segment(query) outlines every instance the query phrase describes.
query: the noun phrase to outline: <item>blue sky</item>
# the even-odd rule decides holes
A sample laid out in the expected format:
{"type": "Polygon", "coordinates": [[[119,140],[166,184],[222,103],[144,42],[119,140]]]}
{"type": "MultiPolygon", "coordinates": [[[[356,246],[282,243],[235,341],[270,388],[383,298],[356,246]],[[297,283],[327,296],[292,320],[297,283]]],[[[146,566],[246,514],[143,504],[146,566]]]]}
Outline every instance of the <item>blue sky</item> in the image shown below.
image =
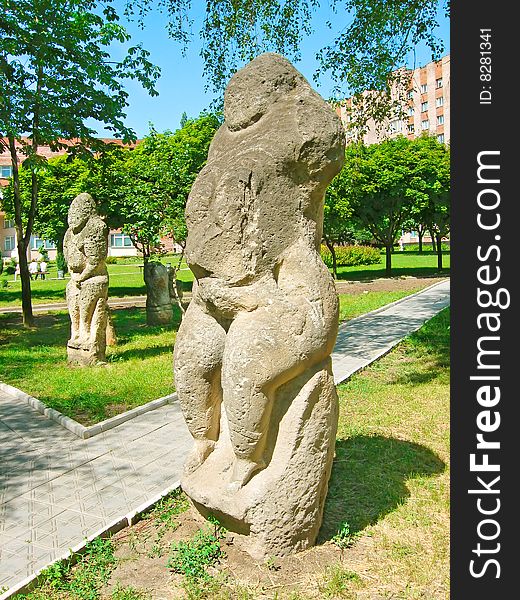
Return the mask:
{"type": "MultiPolygon", "coordinates": [[[[152,98],[136,83],[130,81],[125,85],[130,97],[126,122],[141,138],[148,133],[151,122],[157,131],[174,130],[178,128],[183,111],[190,117],[195,117],[210,104],[213,94],[204,92],[203,63],[199,55],[200,47],[196,23],[194,27],[194,35],[185,57],[181,56],[181,46],[168,38],[165,26],[165,16],[156,13],[148,16],[145,27],[143,31],[134,23],[122,22],[132,36],[132,44],[140,42],[151,53],[150,60],[161,68],[161,77],[157,86],[159,96],[152,98]]],[[[334,14],[328,5],[328,0],[323,0],[313,19],[314,33],[305,39],[302,46],[302,61],[293,63],[319,92],[325,98],[331,97],[333,84],[329,77],[322,77],[318,85],[312,81],[312,77],[318,65],[315,57],[316,52],[332,40],[334,34],[348,23],[349,16],[341,13],[334,14]],[[331,31],[324,23],[331,20],[333,27],[331,31]]],[[[407,67],[416,67],[430,61],[431,57],[427,49],[419,47],[409,58],[407,67]]],[[[445,53],[449,53],[449,22],[439,9],[440,27],[436,33],[444,41],[445,53]]],[[[206,4],[196,0],[192,0],[195,6],[194,17],[202,17],[202,7],[206,4]]],[[[115,7],[121,8],[123,0],[115,0],[115,7]]],[[[118,55],[121,51],[114,50],[114,55],[118,55]]],[[[100,127],[98,134],[105,134],[100,127]]]]}

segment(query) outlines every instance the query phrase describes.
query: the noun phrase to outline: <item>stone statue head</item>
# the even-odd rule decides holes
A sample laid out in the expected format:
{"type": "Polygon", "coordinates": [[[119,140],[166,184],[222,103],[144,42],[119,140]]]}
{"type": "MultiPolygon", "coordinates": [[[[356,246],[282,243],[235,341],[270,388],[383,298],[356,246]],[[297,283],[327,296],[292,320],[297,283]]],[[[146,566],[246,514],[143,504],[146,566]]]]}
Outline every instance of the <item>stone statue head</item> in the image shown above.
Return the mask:
{"type": "Polygon", "coordinates": [[[72,201],[68,213],[68,226],[76,233],[84,227],[90,217],[97,214],[96,203],[90,194],[86,193],[81,193],[72,201]]]}
{"type": "Polygon", "coordinates": [[[299,85],[304,84],[308,85],[303,77],[286,58],[274,53],[264,53],[256,58],[236,73],[231,79],[225,91],[224,102],[225,123],[232,132],[245,128],[259,120],[276,100],[299,85]]]}

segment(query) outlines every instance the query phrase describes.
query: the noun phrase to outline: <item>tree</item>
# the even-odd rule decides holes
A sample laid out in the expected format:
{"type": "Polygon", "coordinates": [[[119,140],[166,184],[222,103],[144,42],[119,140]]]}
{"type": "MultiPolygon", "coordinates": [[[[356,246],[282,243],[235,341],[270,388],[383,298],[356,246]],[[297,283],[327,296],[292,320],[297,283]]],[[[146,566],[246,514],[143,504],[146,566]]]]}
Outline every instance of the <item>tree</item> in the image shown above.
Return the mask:
{"type": "Polygon", "coordinates": [[[30,281],[27,262],[27,250],[33,229],[38,203],[38,173],[45,168],[45,160],[37,154],[40,146],[63,147],[67,145],[63,140],[76,140],[76,149],[97,148],[101,143],[94,138],[95,131],[86,124],[87,119],[94,119],[102,123],[116,136],[128,140],[136,136],[124,123],[127,94],[122,86],[125,79],[137,79],[152,95],[156,94],[154,84],[160,71],[148,61],[148,52],[139,46],[130,48],[121,61],[111,61],[108,49],[114,42],[127,43],[130,37],[118,21],[118,17],[109,0],[102,8],[93,0],[4,0],[0,28],[0,151],[9,151],[12,167],[13,204],[22,289],[22,309],[24,326],[31,326],[33,322],[30,281]],[[19,153],[26,157],[22,165],[31,172],[30,201],[24,218],[20,188],[19,153]]]}
{"type": "MultiPolygon", "coordinates": [[[[203,114],[199,118],[187,120],[184,126],[175,132],[158,133],[153,129],[133,151],[127,153],[126,159],[112,170],[123,183],[117,186],[117,194],[108,199],[109,207],[109,214],[119,214],[123,231],[129,235],[134,245],[143,256],[144,263],[143,276],[147,285],[147,264],[162,252],[161,237],[166,236],[170,237],[183,248],[187,233],[184,214],[187,198],[195,178],[206,162],[210,143],[220,123],[218,117],[212,114],[203,114]]],[[[174,279],[182,260],[182,253],[174,268],[174,279]]],[[[179,299],[179,305],[182,312],[182,306],[179,299]]]]}
{"type": "MultiPolygon", "coordinates": [[[[88,183],[89,169],[87,163],[79,157],[73,158],[64,155],[49,159],[45,168],[37,174],[38,196],[38,203],[34,217],[33,231],[41,238],[54,242],[59,253],[63,253],[63,240],[67,226],[67,215],[70,204],[77,194],[88,191],[88,183]]],[[[23,221],[25,224],[30,207],[32,171],[22,166],[19,170],[19,185],[23,221]]],[[[5,189],[3,207],[10,216],[14,214],[14,194],[12,181],[5,189]]]]}
{"type": "Polygon", "coordinates": [[[422,239],[426,231],[430,232],[433,250],[438,254],[438,270],[442,270],[442,245],[439,240],[448,235],[450,230],[450,148],[430,137],[425,137],[416,143],[421,144],[423,158],[419,160],[418,165],[423,165],[422,176],[430,182],[423,194],[417,196],[411,207],[409,219],[403,224],[406,230],[417,229],[419,238],[419,252],[422,252],[422,239]]]}
{"type": "MultiPolygon", "coordinates": [[[[401,69],[409,52],[422,42],[430,49],[433,58],[439,58],[443,50],[442,41],[434,34],[438,24],[437,12],[441,7],[448,16],[450,0],[332,0],[331,4],[335,12],[343,12],[352,16],[350,24],[334,33],[334,23],[327,23],[332,39],[317,54],[318,69],[316,79],[327,72],[336,83],[336,96],[354,95],[356,104],[356,128],[363,128],[371,117],[382,123],[395,109],[399,102],[391,101],[389,92],[391,88],[404,92],[409,82],[410,73],[401,69]],[[362,95],[367,90],[376,91],[367,98],[362,95]]],[[[205,14],[200,30],[205,75],[214,91],[220,94],[231,76],[243,63],[268,50],[278,52],[295,60],[299,59],[302,42],[312,31],[312,17],[321,4],[316,0],[239,0],[232,2],[221,0],[206,0],[205,14]]],[[[149,12],[155,8],[166,13],[166,26],[171,38],[180,43],[184,51],[189,42],[195,17],[191,11],[194,3],[189,0],[166,2],[154,0],[129,0],[127,12],[144,25],[149,12]]]]}
{"type": "Polygon", "coordinates": [[[414,205],[421,201],[426,206],[434,198],[445,198],[446,183],[449,185],[449,173],[438,169],[439,157],[444,146],[432,138],[425,137],[409,140],[403,137],[398,137],[365,147],[362,143],[348,145],[346,152],[346,161],[337,184],[343,197],[347,199],[354,218],[371,232],[375,240],[385,248],[386,256],[386,272],[390,277],[392,250],[406,221],[410,217],[414,205]]]}
{"type": "Polygon", "coordinates": [[[323,233],[322,238],[325,244],[331,253],[333,276],[337,280],[337,268],[336,245],[341,244],[361,242],[369,242],[372,238],[370,232],[360,226],[353,217],[353,211],[349,204],[347,196],[342,191],[342,181],[340,172],[328,187],[325,199],[324,208],[323,233]]]}
{"type": "Polygon", "coordinates": [[[447,236],[450,231],[451,186],[450,185],[450,148],[432,138],[427,138],[423,143],[424,160],[427,164],[429,175],[428,200],[423,204],[422,219],[432,236],[432,245],[435,240],[435,249],[437,253],[437,269],[442,271],[443,263],[442,238],[447,236]]]}

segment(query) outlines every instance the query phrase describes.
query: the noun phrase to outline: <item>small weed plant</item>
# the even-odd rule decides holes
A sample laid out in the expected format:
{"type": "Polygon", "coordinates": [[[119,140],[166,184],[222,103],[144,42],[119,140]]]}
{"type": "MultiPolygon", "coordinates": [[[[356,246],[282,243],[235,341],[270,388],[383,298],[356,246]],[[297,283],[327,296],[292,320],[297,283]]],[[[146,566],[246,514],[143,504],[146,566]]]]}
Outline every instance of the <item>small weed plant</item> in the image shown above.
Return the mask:
{"type": "Polygon", "coordinates": [[[43,571],[40,576],[40,589],[25,595],[18,595],[14,597],[18,600],[38,600],[46,598],[74,598],[74,600],[97,600],[100,596],[100,590],[109,580],[116,563],[113,545],[110,538],[106,539],[98,538],[86,544],[85,552],[72,558],[77,560],[65,560],[55,563],[43,571]]]}
{"type": "Polygon", "coordinates": [[[191,540],[178,542],[171,545],[172,554],[166,566],[176,573],[184,575],[188,581],[193,583],[209,581],[211,577],[208,572],[207,568],[216,564],[223,555],[220,542],[227,532],[215,518],[209,517],[210,524],[196,533],[191,540]]]}
{"type": "Polygon", "coordinates": [[[332,542],[341,549],[346,549],[351,547],[359,536],[359,533],[351,533],[351,529],[348,522],[344,522],[337,532],[332,538],[332,542]]]}

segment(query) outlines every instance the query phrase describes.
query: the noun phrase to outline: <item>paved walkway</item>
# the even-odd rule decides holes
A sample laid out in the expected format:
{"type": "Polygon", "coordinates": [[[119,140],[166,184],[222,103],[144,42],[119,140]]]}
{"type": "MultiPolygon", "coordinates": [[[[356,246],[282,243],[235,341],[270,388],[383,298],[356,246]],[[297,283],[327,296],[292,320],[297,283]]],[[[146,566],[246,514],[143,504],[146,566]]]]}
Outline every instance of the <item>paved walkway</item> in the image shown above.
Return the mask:
{"type": "MultiPolygon", "coordinates": [[[[192,444],[177,403],[167,405],[147,413],[88,440],[82,440],[20,401],[0,392],[0,594],[3,586],[13,589],[36,571],[82,544],[85,538],[107,529],[150,502],[178,482],[185,455],[192,444]]],[[[340,382],[387,351],[401,339],[449,304],[449,280],[379,311],[356,319],[341,327],[333,356],[333,367],[336,381],[340,382]]]]}
{"type": "MultiPolygon", "coordinates": [[[[132,296],[117,298],[109,298],[108,303],[111,308],[140,307],[144,307],[146,303],[146,298],[145,294],[140,296],[132,296]]],[[[52,302],[50,303],[33,304],[33,313],[37,313],[64,310],[68,310],[67,302],[52,302]]],[[[13,313],[17,314],[22,312],[21,306],[0,307],[0,313],[13,313]]]]}

